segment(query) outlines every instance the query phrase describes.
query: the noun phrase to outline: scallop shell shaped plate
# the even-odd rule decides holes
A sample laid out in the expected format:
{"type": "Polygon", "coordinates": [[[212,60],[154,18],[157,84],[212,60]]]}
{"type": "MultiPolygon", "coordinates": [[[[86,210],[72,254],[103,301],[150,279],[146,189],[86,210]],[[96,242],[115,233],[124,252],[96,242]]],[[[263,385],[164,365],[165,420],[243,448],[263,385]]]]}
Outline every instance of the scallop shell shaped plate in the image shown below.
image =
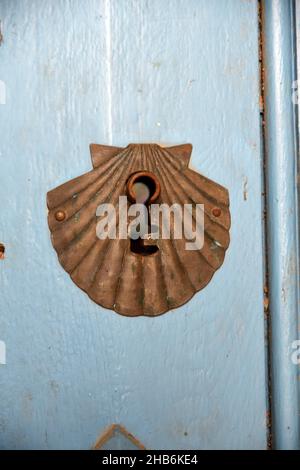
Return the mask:
{"type": "Polygon", "coordinates": [[[166,148],[161,147],[156,144],[131,144],[124,148],[90,144],[93,167],[91,171],[68,182],[47,193],[48,219],[52,242],[62,266],[69,274],[76,285],[86,292],[93,301],[102,306],[127,316],[156,316],[178,307],[185,303],[198,291],[206,286],[215,272],[222,264],[230,241],[229,234],[230,223],[229,198],[227,189],[196,172],[188,168],[192,148],[190,144],[166,148]],[[143,256],[132,251],[130,247],[130,239],[98,239],[96,232],[97,221],[96,210],[101,203],[111,203],[118,209],[119,196],[126,195],[126,184],[131,175],[138,171],[152,172],[159,181],[161,189],[157,203],[180,204],[204,205],[204,243],[200,250],[186,250],[186,243],[191,240],[174,238],[172,223],[170,239],[158,238],[157,242],[158,250],[149,256],[143,256]]]}

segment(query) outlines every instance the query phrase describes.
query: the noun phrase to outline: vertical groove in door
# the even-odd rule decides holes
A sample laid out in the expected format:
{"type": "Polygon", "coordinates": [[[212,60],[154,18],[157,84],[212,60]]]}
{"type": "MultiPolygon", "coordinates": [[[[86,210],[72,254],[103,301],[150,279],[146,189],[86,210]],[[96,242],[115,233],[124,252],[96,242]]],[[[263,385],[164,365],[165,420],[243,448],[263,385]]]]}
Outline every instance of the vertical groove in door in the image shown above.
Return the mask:
{"type": "Polygon", "coordinates": [[[263,213],[262,213],[264,233],[263,234],[264,256],[264,304],[265,326],[266,371],[267,401],[266,423],[267,427],[267,448],[272,450],[272,405],[271,382],[271,352],[270,347],[271,321],[269,305],[269,273],[268,271],[269,259],[267,246],[268,232],[266,220],[267,210],[266,185],[267,185],[265,168],[267,163],[266,160],[266,147],[265,124],[265,95],[264,72],[264,62],[263,43],[264,39],[263,32],[263,5],[262,0],[258,0],[258,17],[259,39],[259,50],[260,94],[260,99],[259,106],[260,110],[261,132],[261,144],[262,166],[262,201],[263,213]]]}

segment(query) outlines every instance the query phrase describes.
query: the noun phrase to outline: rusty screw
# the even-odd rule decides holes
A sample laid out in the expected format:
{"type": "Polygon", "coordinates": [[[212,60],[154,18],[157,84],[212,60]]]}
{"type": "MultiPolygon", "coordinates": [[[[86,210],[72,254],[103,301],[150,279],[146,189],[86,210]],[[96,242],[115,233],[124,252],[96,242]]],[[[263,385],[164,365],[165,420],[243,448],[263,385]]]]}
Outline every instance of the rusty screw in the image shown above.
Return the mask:
{"type": "Polygon", "coordinates": [[[65,219],[66,215],[66,213],[64,211],[60,210],[58,210],[55,214],[55,219],[58,221],[63,221],[65,219]]]}
{"type": "Polygon", "coordinates": [[[0,245],[0,260],[4,259],[5,247],[1,242],[0,245]]]}
{"type": "Polygon", "coordinates": [[[212,215],[215,217],[220,217],[221,213],[221,209],[217,207],[216,207],[212,209],[212,215]]]}

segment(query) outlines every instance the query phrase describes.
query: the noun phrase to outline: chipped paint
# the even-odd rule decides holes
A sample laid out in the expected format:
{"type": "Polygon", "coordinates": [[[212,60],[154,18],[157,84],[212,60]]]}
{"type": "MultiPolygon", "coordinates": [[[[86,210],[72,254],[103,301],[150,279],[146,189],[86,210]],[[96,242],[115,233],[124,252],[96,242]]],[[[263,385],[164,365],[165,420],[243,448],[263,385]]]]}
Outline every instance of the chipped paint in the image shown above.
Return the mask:
{"type": "Polygon", "coordinates": [[[246,201],[247,201],[248,197],[248,179],[245,175],[243,178],[243,200],[246,201]]]}
{"type": "Polygon", "coordinates": [[[118,431],[121,434],[140,450],[144,450],[146,449],[144,445],[123,426],[119,424],[112,424],[103,431],[97,439],[95,443],[92,447],[92,450],[101,450],[103,446],[111,440],[115,435],[118,431]]]}

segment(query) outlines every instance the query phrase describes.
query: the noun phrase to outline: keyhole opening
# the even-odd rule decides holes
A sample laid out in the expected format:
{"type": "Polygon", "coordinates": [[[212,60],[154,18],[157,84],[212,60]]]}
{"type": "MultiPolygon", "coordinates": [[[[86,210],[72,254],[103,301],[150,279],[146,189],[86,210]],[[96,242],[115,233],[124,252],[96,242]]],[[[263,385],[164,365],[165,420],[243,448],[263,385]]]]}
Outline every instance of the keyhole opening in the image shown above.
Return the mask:
{"type": "MultiPolygon", "coordinates": [[[[127,193],[129,198],[132,203],[144,204],[147,208],[148,220],[148,233],[151,233],[151,224],[149,206],[159,197],[160,191],[160,184],[156,176],[150,172],[140,171],[131,175],[127,183],[127,193]]],[[[131,252],[143,256],[148,256],[156,253],[159,249],[157,245],[153,244],[149,244],[149,241],[142,238],[135,239],[130,239],[130,246],[131,252]]]]}

